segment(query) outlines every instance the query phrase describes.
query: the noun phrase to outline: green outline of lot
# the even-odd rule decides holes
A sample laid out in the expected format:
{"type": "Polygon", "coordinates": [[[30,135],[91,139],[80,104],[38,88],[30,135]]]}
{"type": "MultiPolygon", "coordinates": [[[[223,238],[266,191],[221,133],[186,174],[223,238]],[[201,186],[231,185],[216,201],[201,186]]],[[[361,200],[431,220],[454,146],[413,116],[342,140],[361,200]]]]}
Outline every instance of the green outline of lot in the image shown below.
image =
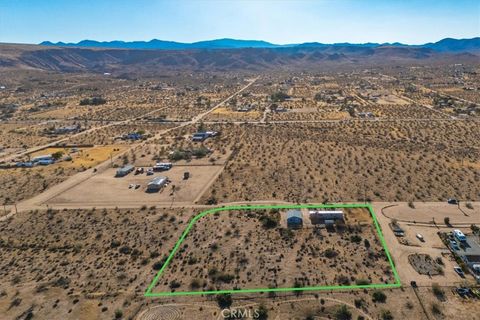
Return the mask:
{"type": "Polygon", "coordinates": [[[154,278],[144,294],[145,297],[157,297],[180,296],[192,295],[215,294],[248,293],[278,292],[293,291],[310,291],[333,290],[370,289],[375,289],[396,288],[401,287],[400,279],[386,244],[379,224],[371,204],[304,204],[302,205],[247,205],[220,207],[209,209],[198,214],[192,219],[173,248],[165,262],[154,278]],[[195,223],[204,216],[221,211],[238,210],[276,209],[301,209],[303,208],[367,208],[371,215],[383,248],[393,272],[395,283],[387,284],[349,285],[301,287],[287,288],[264,288],[242,289],[204,291],[152,292],[159,279],[180,247],[186,237],[195,223]]]}

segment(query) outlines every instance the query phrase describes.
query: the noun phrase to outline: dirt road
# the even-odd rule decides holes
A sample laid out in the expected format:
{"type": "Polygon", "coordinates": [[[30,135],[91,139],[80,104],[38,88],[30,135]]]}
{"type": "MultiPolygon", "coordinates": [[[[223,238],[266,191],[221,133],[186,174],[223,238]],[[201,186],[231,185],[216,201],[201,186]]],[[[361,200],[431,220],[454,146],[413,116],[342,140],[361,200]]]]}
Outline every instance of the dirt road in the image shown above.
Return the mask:
{"type": "MultiPolygon", "coordinates": [[[[93,168],[77,174],[69,178],[65,181],[46,190],[42,193],[30,199],[21,202],[17,204],[17,209],[12,210],[7,215],[0,217],[0,221],[7,219],[12,216],[18,211],[35,210],[35,209],[46,208],[45,202],[61,193],[66,191],[87,180],[110,167],[111,160],[110,159],[93,168]]],[[[231,99],[245,90],[258,80],[258,77],[252,79],[244,86],[239,90],[217,104],[207,111],[194,117],[189,121],[180,123],[179,125],[162,131],[158,133],[154,136],[138,144],[134,144],[123,152],[116,155],[112,160],[116,160],[128,152],[133,148],[146,143],[163,135],[173,130],[198,123],[200,121],[206,116],[227,102],[231,99]]],[[[104,207],[116,207],[118,204],[113,203],[111,204],[104,204],[104,207]]],[[[135,119],[130,119],[120,122],[122,123],[126,123],[135,119]]],[[[132,207],[138,207],[139,203],[133,204],[132,202],[132,207]]],[[[78,134],[83,134],[89,131],[87,130],[78,134]]],[[[113,123],[106,126],[118,124],[119,123],[113,123]]],[[[51,143],[52,144],[59,143],[57,142],[59,141],[51,143]]],[[[92,128],[91,130],[100,128],[92,128]]]]}

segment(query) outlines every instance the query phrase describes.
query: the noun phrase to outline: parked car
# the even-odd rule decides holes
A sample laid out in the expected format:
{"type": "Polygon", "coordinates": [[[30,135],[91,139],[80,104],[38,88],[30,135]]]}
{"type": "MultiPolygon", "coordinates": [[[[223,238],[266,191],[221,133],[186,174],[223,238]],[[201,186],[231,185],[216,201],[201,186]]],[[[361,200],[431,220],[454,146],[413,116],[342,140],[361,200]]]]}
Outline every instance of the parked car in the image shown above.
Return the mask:
{"type": "Polygon", "coordinates": [[[144,168],[137,168],[135,171],[135,175],[142,174],[144,173],[144,168]]]}
{"type": "Polygon", "coordinates": [[[452,249],[457,250],[459,250],[459,247],[456,241],[454,240],[450,240],[450,242],[449,242],[452,249]]]}
{"type": "Polygon", "coordinates": [[[458,200],[454,198],[451,198],[447,200],[448,205],[449,204],[453,204],[454,205],[458,204],[458,200]]]}
{"type": "Polygon", "coordinates": [[[416,236],[421,242],[425,242],[425,240],[423,236],[424,235],[422,235],[418,233],[417,232],[416,236]]]}
{"type": "Polygon", "coordinates": [[[463,271],[459,266],[455,266],[454,269],[454,270],[460,277],[464,278],[465,276],[464,272],[463,271]]]}
{"type": "Polygon", "coordinates": [[[471,295],[470,290],[470,289],[462,287],[458,288],[456,288],[457,293],[463,298],[467,297],[471,295]]]}
{"type": "Polygon", "coordinates": [[[147,176],[152,175],[154,174],[154,170],[150,168],[150,169],[147,170],[146,174],[147,176]]]}

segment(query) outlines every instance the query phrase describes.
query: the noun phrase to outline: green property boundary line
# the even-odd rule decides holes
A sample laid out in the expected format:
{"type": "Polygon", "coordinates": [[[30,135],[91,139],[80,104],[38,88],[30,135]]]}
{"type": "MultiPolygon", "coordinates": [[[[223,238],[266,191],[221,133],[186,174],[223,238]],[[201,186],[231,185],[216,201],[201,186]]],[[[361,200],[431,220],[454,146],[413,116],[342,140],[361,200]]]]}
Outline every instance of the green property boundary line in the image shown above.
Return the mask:
{"type": "Polygon", "coordinates": [[[178,296],[219,294],[246,293],[280,292],[291,291],[310,291],[333,290],[370,289],[377,289],[396,288],[401,287],[401,282],[382,233],[380,226],[371,204],[314,204],[292,205],[247,205],[219,207],[206,210],[194,216],[186,228],[170,253],[167,259],[150,284],[144,294],[145,297],[161,297],[178,296]],[[367,208],[371,215],[381,243],[393,272],[395,282],[388,284],[349,285],[342,286],[338,285],[332,286],[297,287],[293,288],[265,288],[243,289],[200,291],[166,292],[152,292],[160,277],[171,261],[193,226],[198,220],[207,215],[222,211],[239,210],[278,209],[302,209],[305,208],[367,208]]]}

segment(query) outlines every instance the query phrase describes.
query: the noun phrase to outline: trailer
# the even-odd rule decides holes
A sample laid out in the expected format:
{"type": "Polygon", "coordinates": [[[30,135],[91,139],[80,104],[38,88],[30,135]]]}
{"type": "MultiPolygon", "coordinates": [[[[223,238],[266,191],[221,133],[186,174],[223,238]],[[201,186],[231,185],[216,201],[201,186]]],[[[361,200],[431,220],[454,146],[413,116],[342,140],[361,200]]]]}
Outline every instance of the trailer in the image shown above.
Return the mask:
{"type": "Polygon", "coordinates": [[[117,169],[115,177],[122,177],[127,175],[134,170],[135,167],[132,165],[126,165],[122,167],[118,169],[117,169]]]}
{"type": "Polygon", "coordinates": [[[147,185],[146,192],[156,192],[160,191],[163,187],[167,185],[169,181],[167,177],[163,176],[158,176],[151,180],[147,185]]]}

